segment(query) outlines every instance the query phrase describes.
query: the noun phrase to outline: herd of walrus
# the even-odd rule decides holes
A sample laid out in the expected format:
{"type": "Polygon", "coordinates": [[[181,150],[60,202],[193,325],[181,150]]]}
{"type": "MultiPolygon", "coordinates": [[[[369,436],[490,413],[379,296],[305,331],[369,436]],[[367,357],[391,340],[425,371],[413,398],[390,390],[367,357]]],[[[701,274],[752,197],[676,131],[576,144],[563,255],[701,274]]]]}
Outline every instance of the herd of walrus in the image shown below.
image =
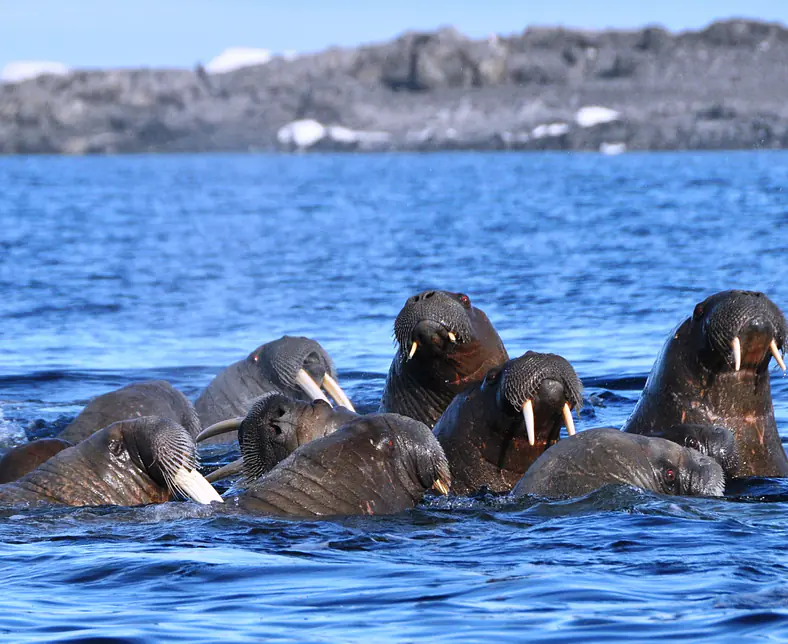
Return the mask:
{"type": "Polygon", "coordinates": [[[339,383],[333,361],[314,339],[287,336],[267,343],[219,373],[193,404],[165,380],[135,383],[95,398],[57,438],[38,440],[12,449],[0,461],[0,505],[68,504],[73,506],[138,505],[166,502],[178,496],[202,503],[234,503],[244,511],[281,516],[307,517],[398,513],[419,504],[426,493],[460,495],[491,493],[554,499],[581,496],[609,484],[628,485],[666,495],[721,496],[732,479],[788,476],[788,461],[777,431],[771,396],[769,367],[772,357],[783,371],[786,322],[781,310],[763,293],[731,290],[709,296],[671,333],[655,363],[634,411],[621,429],[600,427],[576,433],[573,417],[582,404],[582,384],[570,363],[561,356],[530,351],[512,360],[488,317],[465,294],[431,290],[410,297],[396,318],[393,329],[397,345],[377,413],[358,415],[339,383]],[[205,475],[199,469],[197,444],[236,442],[242,457],[205,475]],[[237,482],[221,497],[211,483],[228,478],[237,482]]]}

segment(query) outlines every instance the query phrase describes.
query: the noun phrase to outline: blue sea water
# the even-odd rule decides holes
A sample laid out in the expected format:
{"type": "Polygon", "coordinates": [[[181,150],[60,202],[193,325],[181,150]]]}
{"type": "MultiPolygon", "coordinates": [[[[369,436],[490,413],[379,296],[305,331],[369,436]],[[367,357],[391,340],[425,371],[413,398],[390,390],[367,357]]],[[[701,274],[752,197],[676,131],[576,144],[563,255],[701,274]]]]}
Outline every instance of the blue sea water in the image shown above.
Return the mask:
{"type": "MultiPolygon", "coordinates": [[[[560,353],[572,363],[587,388],[578,429],[622,424],[635,403],[658,350],[674,326],[711,292],[731,288],[759,289],[787,308],[788,153],[760,152],[620,155],[484,154],[269,156],[0,157],[0,451],[35,436],[51,435],[76,415],[90,398],[138,379],[166,378],[193,399],[219,369],[283,333],[313,336],[332,354],[349,397],[365,412],[376,408],[393,351],[392,320],[408,296],[429,287],[463,291],[489,315],[513,357],[530,349],[560,353]]],[[[727,499],[689,499],[610,489],[571,501],[544,503],[442,498],[399,516],[293,521],[222,512],[186,502],[136,508],[48,508],[0,513],[0,640],[12,642],[493,641],[788,640],[788,483],[765,481],[727,499]]],[[[788,438],[788,380],[774,369],[772,385],[780,434],[788,438]]]]}

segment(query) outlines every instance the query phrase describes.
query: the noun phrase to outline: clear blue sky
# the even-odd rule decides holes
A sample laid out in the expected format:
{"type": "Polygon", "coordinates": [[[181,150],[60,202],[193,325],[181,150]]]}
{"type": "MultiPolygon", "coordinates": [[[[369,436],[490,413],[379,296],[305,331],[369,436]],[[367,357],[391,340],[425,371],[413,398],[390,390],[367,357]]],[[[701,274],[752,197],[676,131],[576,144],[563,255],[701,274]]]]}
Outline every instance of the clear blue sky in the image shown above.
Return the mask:
{"type": "Polygon", "coordinates": [[[788,23],[788,0],[386,0],[0,0],[0,68],[9,61],[39,59],[60,61],[75,67],[120,66],[192,66],[199,61],[206,62],[229,46],[261,47],[276,50],[316,51],[331,45],[345,46],[388,39],[407,29],[431,29],[447,23],[474,37],[517,32],[529,25],[562,25],[587,28],[631,28],[656,23],[674,30],[702,27],[717,18],[748,17],[788,23]]]}

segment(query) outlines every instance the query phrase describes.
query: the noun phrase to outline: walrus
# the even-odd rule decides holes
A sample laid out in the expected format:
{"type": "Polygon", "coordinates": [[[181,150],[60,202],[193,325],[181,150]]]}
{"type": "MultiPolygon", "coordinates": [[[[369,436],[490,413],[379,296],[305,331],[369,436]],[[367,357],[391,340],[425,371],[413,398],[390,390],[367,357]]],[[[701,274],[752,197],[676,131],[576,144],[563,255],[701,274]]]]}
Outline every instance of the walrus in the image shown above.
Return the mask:
{"type": "Polygon", "coordinates": [[[72,443],[56,438],[44,438],[14,447],[5,454],[0,460],[0,484],[17,480],[40,465],[59,452],[74,445],[72,443]]]}
{"type": "Polygon", "coordinates": [[[93,434],[83,441],[56,454],[37,468],[16,481],[0,485],[0,504],[6,505],[38,502],[79,506],[104,506],[109,505],[132,506],[167,502],[176,491],[202,504],[222,500],[210,484],[196,470],[197,463],[195,442],[187,430],[170,418],[144,417],[117,422],[93,434]]]}
{"type": "Polygon", "coordinates": [[[420,421],[432,428],[453,399],[470,384],[481,380],[489,369],[508,361],[508,355],[499,336],[483,311],[473,306],[468,296],[461,293],[429,290],[409,298],[395,320],[394,333],[398,348],[387,377],[379,411],[402,414],[420,421]]]}
{"type": "MultiPolygon", "coordinates": [[[[304,400],[320,399],[330,402],[319,387],[323,386],[336,403],[354,411],[352,404],[338,383],[337,376],[332,360],[319,343],[308,338],[285,336],[257,348],[243,360],[233,363],[218,374],[196,400],[195,407],[204,428],[224,420],[244,416],[258,397],[268,392],[277,391],[295,399],[304,400]]],[[[211,438],[210,442],[230,442],[236,439],[236,432],[230,432],[211,438]]]]}
{"type": "Polygon", "coordinates": [[[720,496],[724,493],[725,481],[723,470],[715,460],[696,451],[664,439],[630,434],[611,428],[599,428],[584,431],[554,444],[538,458],[512,490],[512,496],[532,495],[549,498],[582,496],[607,484],[625,484],[663,494],[689,496],[720,496]]]}
{"type": "Polygon", "coordinates": [[[783,353],[787,323],[780,309],[763,293],[732,290],[715,294],[696,305],[692,316],[681,323],[668,339],[652,369],[637,405],[623,428],[625,432],[649,435],[676,424],[720,425],[729,428],[733,433],[739,458],[733,477],[763,476],[768,477],[788,477],[788,462],[778,434],[772,404],[768,367],[772,356],[784,371],[783,353]]]}
{"type": "Polygon", "coordinates": [[[543,451],[559,439],[561,425],[565,424],[570,435],[575,432],[572,410],[582,405],[582,384],[571,365],[561,356],[528,351],[524,355],[489,370],[483,381],[472,385],[454,399],[435,426],[434,432],[447,457],[452,474],[452,493],[460,495],[471,493],[484,487],[493,492],[508,492],[543,451]]]}
{"type": "Polygon", "coordinates": [[[431,487],[445,494],[451,482],[449,468],[443,451],[432,433],[423,423],[397,414],[372,414],[355,418],[330,435],[312,441],[300,447],[241,494],[238,498],[239,505],[247,511],[285,516],[307,517],[349,515],[393,514],[414,507],[431,487]]]}
{"type": "Polygon", "coordinates": [[[57,437],[72,443],[78,443],[97,431],[118,421],[147,416],[155,416],[169,418],[187,429],[192,437],[196,437],[201,428],[199,419],[191,402],[168,382],[161,380],[151,380],[131,384],[99,396],[92,400],[75,419],[57,437]]]}
{"type": "Polygon", "coordinates": [[[719,426],[684,424],[670,427],[663,430],[654,431],[650,436],[662,438],[688,448],[693,449],[714,459],[722,468],[727,478],[733,478],[739,466],[739,458],[735,439],[732,431],[725,427],[719,426]]]}
{"type": "Polygon", "coordinates": [[[245,483],[251,483],[270,470],[299,447],[313,440],[327,435],[359,415],[343,407],[332,408],[329,404],[320,399],[309,402],[292,399],[274,391],[257,398],[245,417],[222,421],[203,430],[196,439],[198,443],[224,433],[237,431],[239,445],[242,457],[205,476],[210,483],[243,471],[245,483]]]}

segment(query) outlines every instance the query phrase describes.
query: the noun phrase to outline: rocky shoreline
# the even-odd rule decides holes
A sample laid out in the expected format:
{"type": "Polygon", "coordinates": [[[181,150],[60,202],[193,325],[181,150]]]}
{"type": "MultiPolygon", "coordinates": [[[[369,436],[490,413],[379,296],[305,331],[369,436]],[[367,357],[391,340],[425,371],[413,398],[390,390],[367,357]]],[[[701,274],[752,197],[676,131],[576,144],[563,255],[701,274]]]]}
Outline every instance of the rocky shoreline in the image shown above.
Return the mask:
{"type": "Polygon", "coordinates": [[[221,74],[208,74],[202,67],[192,70],[111,70],[77,71],[0,86],[0,153],[100,154],[105,153],[231,151],[578,150],[616,153],[628,150],[721,149],[771,149],[788,147],[788,29],[778,24],[734,20],[714,23],[703,30],[673,33],[654,27],[631,31],[581,31],[556,28],[529,28],[519,34],[473,41],[449,28],[430,33],[407,33],[390,42],[349,49],[333,49],[288,60],[275,57],[268,63],[221,74]]]}

